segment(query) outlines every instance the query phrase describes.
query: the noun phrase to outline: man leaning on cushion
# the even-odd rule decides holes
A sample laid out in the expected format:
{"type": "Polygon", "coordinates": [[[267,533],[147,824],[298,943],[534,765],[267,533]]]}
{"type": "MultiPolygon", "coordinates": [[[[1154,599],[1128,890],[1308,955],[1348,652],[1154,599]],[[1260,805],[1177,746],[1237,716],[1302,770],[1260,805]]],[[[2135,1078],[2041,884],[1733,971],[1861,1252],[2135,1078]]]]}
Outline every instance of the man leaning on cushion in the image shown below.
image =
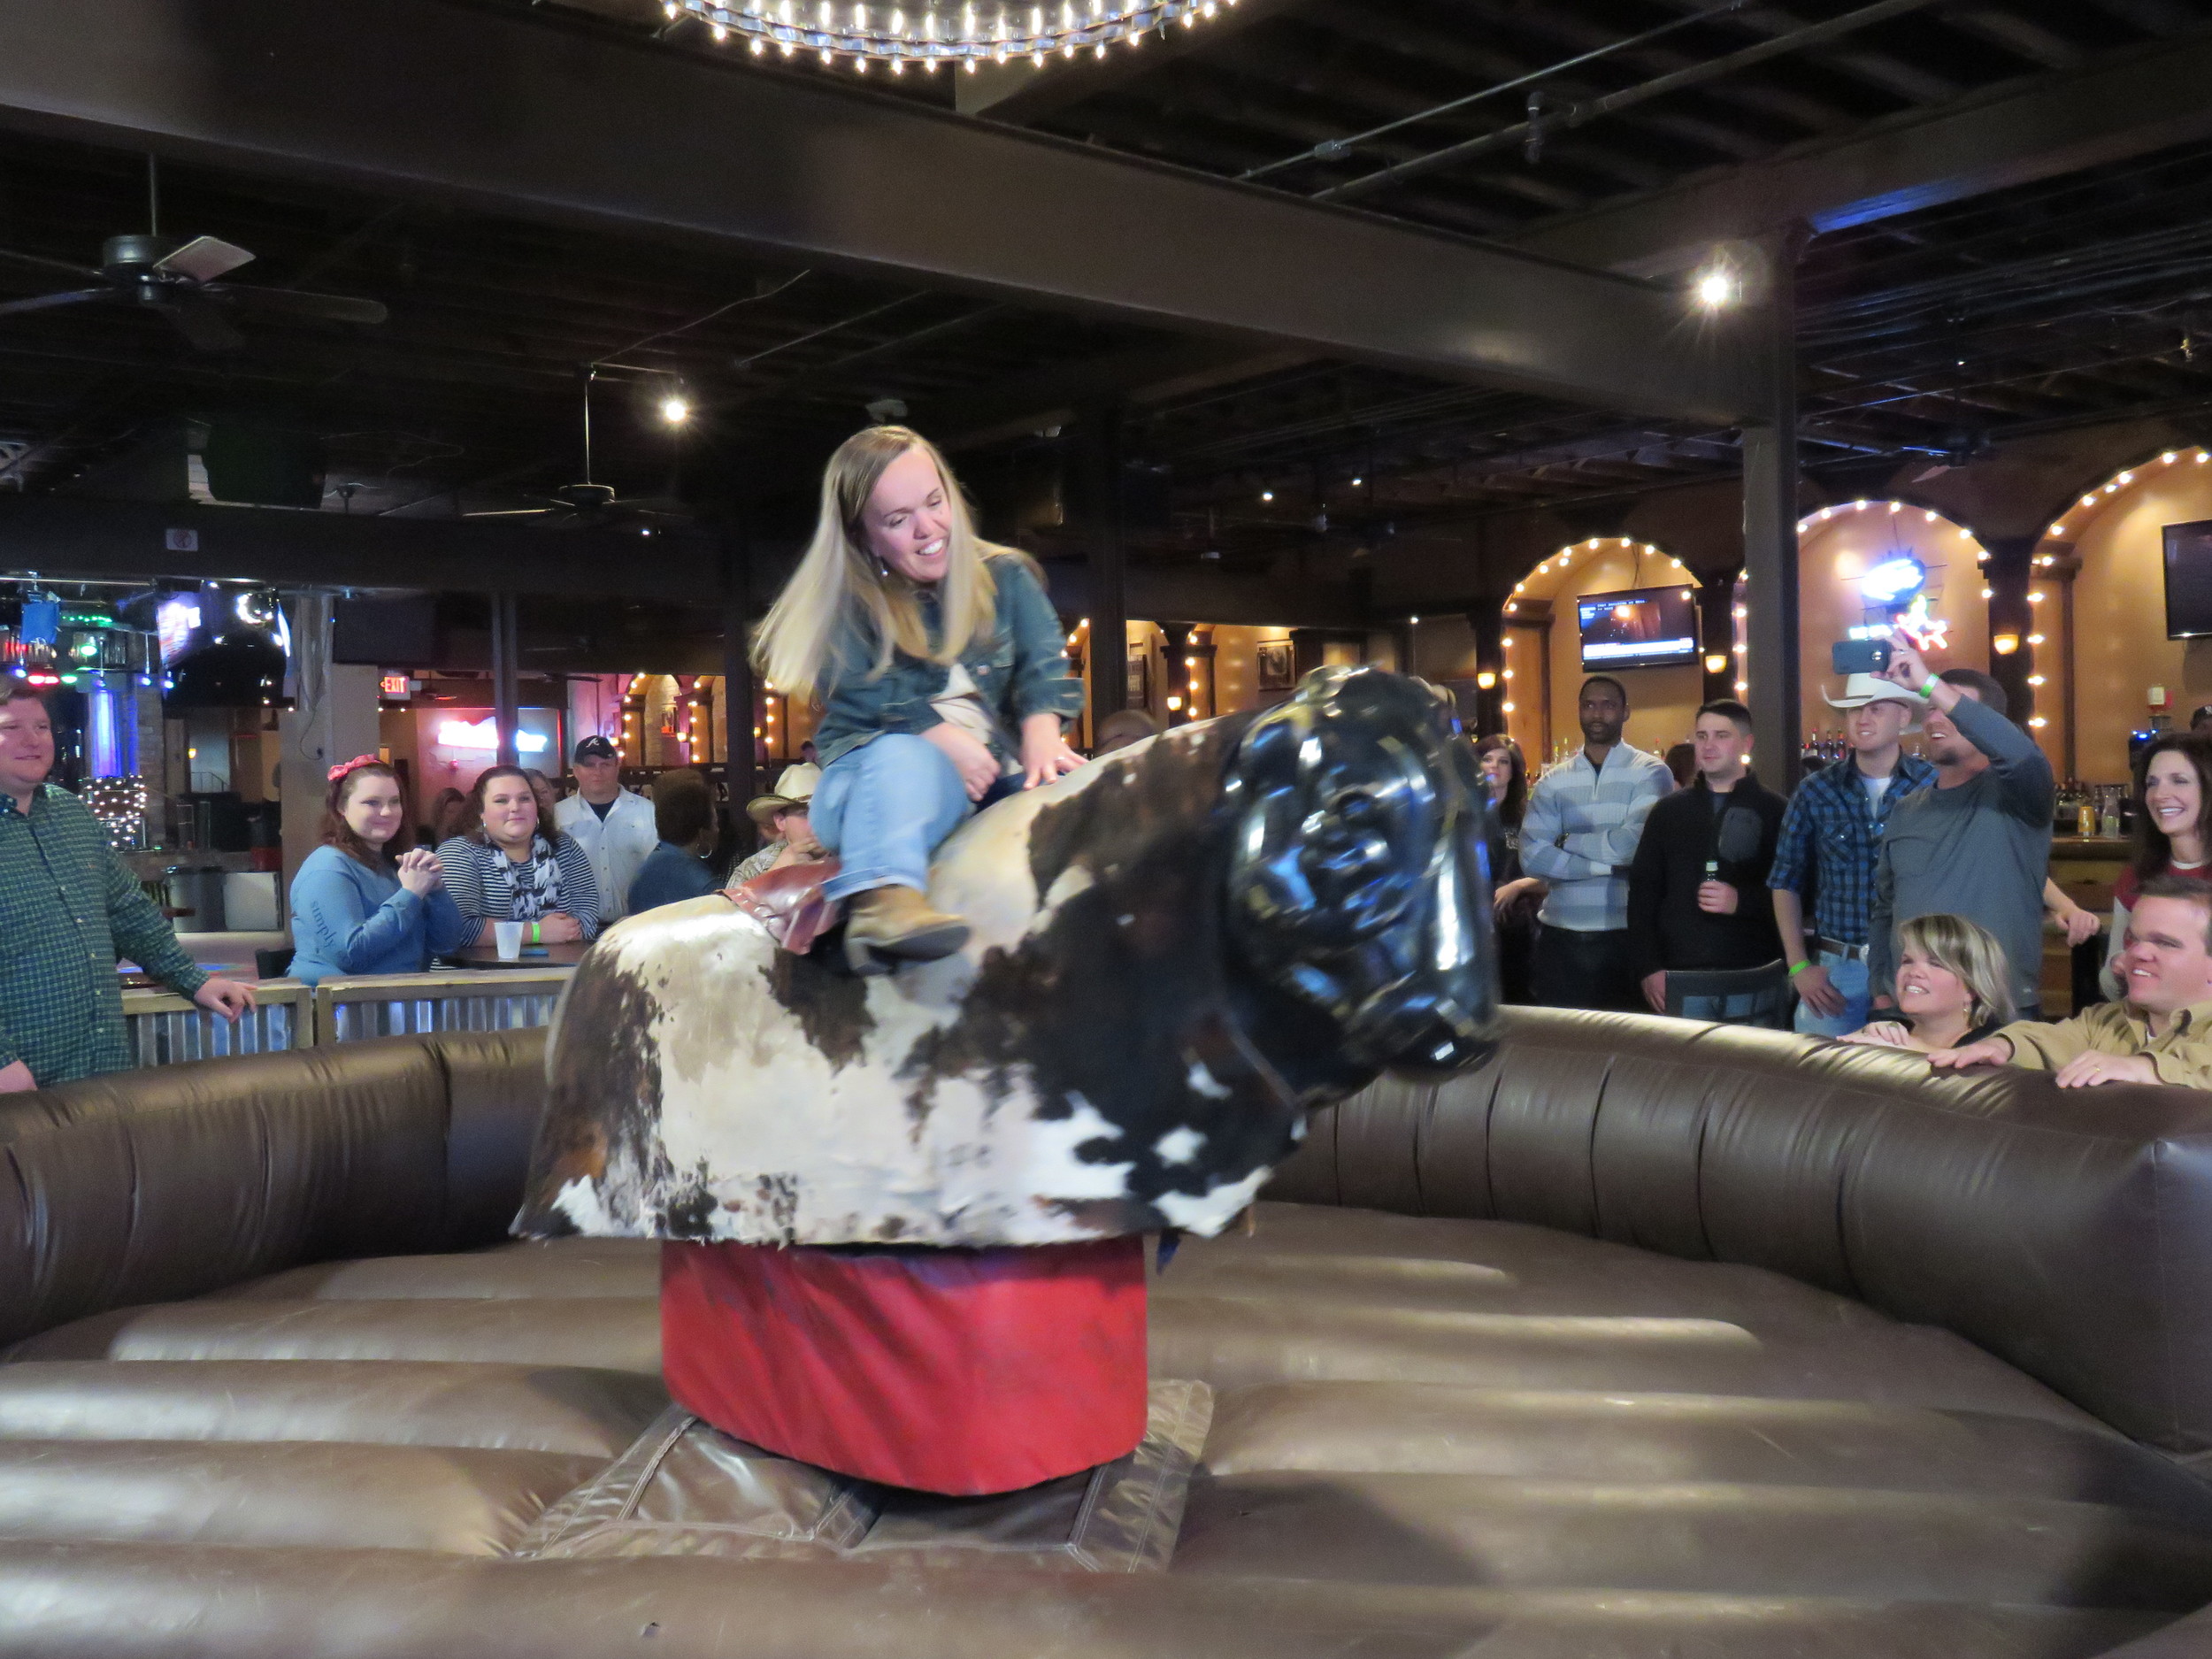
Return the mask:
{"type": "Polygon", "coordinates": [[[2060,1087],[2079,1087],[2119,1081],[2212,1088],[2212,882],[2168,875],[2146,883],[2131,918],[2119,966],[2127,997],[2124,1002],[2100,1004],[2058,1024],[2019,1022],[1978,1043],[1933,1054],[1930,1064],[1939,1068],[1996,1063],[2054,1071],[2060,1087]]]}

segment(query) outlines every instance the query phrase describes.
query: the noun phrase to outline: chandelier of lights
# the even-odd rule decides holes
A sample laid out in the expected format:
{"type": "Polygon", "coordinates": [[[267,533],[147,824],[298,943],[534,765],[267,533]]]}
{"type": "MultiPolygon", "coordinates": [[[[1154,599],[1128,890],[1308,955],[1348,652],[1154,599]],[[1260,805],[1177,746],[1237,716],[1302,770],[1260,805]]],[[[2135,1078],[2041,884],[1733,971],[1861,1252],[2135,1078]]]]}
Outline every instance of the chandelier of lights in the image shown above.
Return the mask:
{"type": "Polygon", "coordinates": [[[913,65],[931,73],[944,65],[960,65],[972,73],[982,64],[1027,58],[1041,67],[1052,57],[1071,58],[1087,50],[1102,58],[1117,42],[1135,47],[1146,34],[1164,30],[1175,21],[1192,27],[1238,0],[1052,0],[1051,4],[1002,0],[953,4],[953,0],[910,0],[902,5],[841,3],[837,0],[755,0],[744,4],[718,0],[664,0],[664,10],[672,20],[686,12],[706,24],[718,42],[741,37],[754,55],[816,53],[826,66],[844,57],[864,73],[872,62],[887,63],[895,74],[913,65]]]}

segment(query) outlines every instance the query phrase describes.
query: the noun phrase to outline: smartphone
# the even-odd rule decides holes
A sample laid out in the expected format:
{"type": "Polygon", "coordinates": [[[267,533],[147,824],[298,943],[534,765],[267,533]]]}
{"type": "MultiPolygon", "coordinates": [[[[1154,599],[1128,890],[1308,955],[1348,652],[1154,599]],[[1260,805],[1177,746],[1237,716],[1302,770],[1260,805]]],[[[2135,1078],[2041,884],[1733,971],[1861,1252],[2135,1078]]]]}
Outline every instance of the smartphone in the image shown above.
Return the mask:
{"type": "Polygon", "coordinates": [[[1892,657],[1893,648],[1890,641],[1875,639],[1847,641],[1834,643],[1832,648],[1832,672],[1839,675],[1860,674],[1878,674],[1887,668],[1892,657]]]}

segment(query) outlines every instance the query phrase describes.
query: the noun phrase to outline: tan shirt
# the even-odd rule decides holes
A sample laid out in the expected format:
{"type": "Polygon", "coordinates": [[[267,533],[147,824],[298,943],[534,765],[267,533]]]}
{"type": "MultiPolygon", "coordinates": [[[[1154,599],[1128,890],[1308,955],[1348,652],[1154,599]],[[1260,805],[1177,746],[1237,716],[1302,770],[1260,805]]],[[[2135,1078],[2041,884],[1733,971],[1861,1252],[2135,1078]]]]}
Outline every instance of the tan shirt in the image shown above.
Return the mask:
{"type": "Polygon", "coordinates": [[[2056,1025],[2021,1021],[1996,1033],[2010,1043],[2016,1064],[2030,1069],[2055,1071],[2083,1053],[2097,1052],[2123,1056],[2148,1056],[2162,1083],[2212,1090],[2212,1002],[2193,1005],[2169,1017],[2163,1033],[2154,1032],[2152,1015],[2126,1002],[2099,1004],[2056,1025]]]}

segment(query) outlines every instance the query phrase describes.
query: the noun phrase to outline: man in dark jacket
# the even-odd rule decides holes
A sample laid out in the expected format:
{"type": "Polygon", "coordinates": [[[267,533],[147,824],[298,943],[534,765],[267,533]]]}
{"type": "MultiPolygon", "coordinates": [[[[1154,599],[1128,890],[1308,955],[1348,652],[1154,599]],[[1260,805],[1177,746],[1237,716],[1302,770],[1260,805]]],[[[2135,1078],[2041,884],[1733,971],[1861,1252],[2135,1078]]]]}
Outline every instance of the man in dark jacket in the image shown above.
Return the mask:
{"type": "MultiPolygon", "coordinates": [[[[1734,700],[1718,700],[1700,708],[1693,733],[1698,774],[1693,785],[1655,805],[1631,867],[1628,921],[1630,959],[1648,1005],[1656,1012],[1668,1012],[1668,972],[1757,968],[1778,961],[1781,944],[1765,889],[1786,802],[1760,785],[1748,768],[1754,726],[1749,709],[1734,700]]],[[[1723,1010],[1684,1005],[1679,1011],[1693,1018],[1722,1018],[1723,1010]]]]}

